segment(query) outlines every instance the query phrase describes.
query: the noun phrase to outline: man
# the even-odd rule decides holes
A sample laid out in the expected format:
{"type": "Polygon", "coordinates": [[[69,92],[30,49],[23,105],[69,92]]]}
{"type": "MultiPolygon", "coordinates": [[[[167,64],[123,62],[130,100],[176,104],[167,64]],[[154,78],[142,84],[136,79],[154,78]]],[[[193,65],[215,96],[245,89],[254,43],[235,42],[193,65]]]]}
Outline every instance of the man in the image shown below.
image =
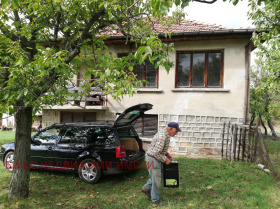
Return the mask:
{"type": "Polygon", "coordinates": [[[151,197],[152,202],[156,204],[164,204],[160,200],[160,189],[162,178],[162,170],[161,172],[162,163],[169,165],[173,159],[173,158],[167,151],[170,141],[170,137],[174,136],[179,132],[181,132],[178,123],[174,122],[169,122],[166,128],[161,130],[154,136],[150,147],[146,153],[146,163],[151,166],[148,167],[149,175],[149,179],[146,184],[142,188],[142,192],[149,197],[151,197]]]}

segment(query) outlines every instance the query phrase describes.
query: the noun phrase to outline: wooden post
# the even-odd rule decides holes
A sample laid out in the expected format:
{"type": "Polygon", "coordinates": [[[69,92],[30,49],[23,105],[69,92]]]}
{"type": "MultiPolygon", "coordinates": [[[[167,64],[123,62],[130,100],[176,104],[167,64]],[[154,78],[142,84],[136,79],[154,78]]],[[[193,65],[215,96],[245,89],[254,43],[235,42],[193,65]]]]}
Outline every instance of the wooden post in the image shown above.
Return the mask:
{"type": "Polygon", "coordinates": [[[256,160],[257,145],[258,130],[259,125],[260,121],[260,118],[258,118],[257,121],[256,130],[255,128],[254,143],[254,154],[252,159],[253,161],[251,162],[255,162],[256,160]]]}
{"type": "Polygon", "coordinates": [[[240,156],[241,144],[241,136],[242,130],[241,132],[242,128],[243,127],[239,127],[239,133],[238,146],[238,153],[237,160],[239,161],[240,160],[240,156]]]}
{"type": "Polygon", "coordinates": [[[234,124],[233,127],[233,133],[231,139],[232,137],[231,152],[231,165],[235,159],[235,155],[236,141],[236,130],[237,124],[234,124]]]}
{"type": "Polygon", "coordinates": [[[229,120],[227,131],[227,136],[226,149],[226,160],[227,158],[228,144],[229,138],[230,123],[230,122],[229,120]]]}
{"type": "Polygon", "coordinates": [[[249,137],[248,151],[247,161],[251,161],[251,157],[252,153],[251,155],[252,145],[252,137],[251,139],[252,135],[252,128],[250,125],[249,130],[249,135],[248,139],[249,137]]]}
{"type": "Polygon", "coordinates": [[[245,154],[246,144],[246,128],[245,126],[242,130],[242,161],[244,161],[245,154]]]}
{"type": "Polygon", "coordinates": [[[223,128],[222,139],[222,148],[221,149],[222,157],[223,159],[223,155],[224,151],[223,153],[224,149],[224,139],[225,127],[225,123],[226,125],[225,121],[223,124],[223,128]]]}

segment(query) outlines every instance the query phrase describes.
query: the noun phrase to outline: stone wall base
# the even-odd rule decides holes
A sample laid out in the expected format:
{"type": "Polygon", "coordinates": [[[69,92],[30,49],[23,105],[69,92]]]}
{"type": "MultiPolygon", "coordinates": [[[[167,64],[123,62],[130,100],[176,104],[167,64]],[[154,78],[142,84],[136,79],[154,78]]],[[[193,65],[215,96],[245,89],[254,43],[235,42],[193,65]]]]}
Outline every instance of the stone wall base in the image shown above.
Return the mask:
{"type": "MultiPolygon", "coordinates": [[[[238,124],[242,123],[242,118],[224,117],[206,116],[184,115],[175,115],[159,114],[159,129],[165,128],[170,121],[178,122],[181,130],[176,136],[171,138],[169,152],[178,155],[186,156],[191,157],[219,158],[221,155],[222,140],[223,126],[224,122],[228,123],[229,122],[238,124]]],[[[143,139],[144,143],[144,147],[146,151],[152,139],[143,139]]],[[[226,138],[228,134],[224,134],[224,138],[226,138]]]]}

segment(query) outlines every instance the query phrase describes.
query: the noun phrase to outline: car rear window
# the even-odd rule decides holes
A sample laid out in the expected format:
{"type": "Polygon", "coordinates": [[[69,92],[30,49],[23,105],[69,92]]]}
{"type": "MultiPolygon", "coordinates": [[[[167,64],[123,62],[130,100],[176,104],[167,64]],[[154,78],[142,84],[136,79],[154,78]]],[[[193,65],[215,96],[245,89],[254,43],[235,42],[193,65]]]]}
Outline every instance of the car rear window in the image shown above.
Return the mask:
{"type": "Polygon", "coordinates": [[[113,130],[109,128],[97,127],[93,128],[91,128],[89,132],[89,144],[96,144],[100,145],[113,144],[115,143],[115,139],[114,137],[113,130]]]}
{"type": "Polygon", "coordinates": [[[120,127],[122,128],[118,128],[117,131],[120,139],[121,138],[135,138],[136,136],[136,132],[131,128],[133,127],[120,127]]]}

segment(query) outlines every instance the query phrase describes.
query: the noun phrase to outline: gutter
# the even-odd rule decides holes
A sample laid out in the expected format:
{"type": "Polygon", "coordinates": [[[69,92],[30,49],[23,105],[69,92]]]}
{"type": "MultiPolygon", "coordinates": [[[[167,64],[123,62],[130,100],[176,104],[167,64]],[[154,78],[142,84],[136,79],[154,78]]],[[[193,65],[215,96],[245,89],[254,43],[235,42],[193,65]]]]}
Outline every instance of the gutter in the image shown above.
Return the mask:
{"type": "MultiPolygon", "coordinates": [[[[192,36],[209,35],[222,35],[237,34],[235,35],[242,34],[246,34],[250,35],[254,32],[257,32],[257,29],[231,29],[227,30],[223,30],[207,31],[201,31],[189,32],[175,33],[171,33],[171,38],[180,37],[192,36]]],[[[127,38],[124,36],[117,35],[115,36],[111,36],[105,40],[122,40],[127,38]]],[[[166,38],[166,37],[165,33],[159,33],[158,36],[162,38],[166,38]]]]}

